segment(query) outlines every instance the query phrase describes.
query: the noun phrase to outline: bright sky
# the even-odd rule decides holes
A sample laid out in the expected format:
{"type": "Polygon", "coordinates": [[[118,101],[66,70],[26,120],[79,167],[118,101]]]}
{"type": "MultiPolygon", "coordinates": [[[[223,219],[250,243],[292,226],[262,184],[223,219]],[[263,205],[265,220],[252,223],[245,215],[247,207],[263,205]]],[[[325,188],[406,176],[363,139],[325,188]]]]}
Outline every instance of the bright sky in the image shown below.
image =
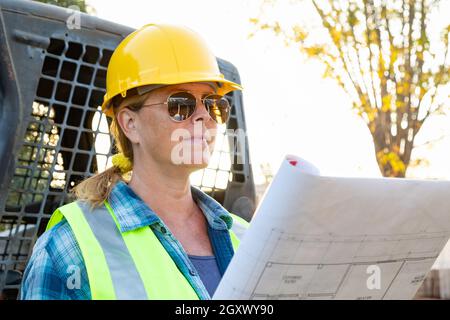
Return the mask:
{"type": "MultiPolygon", "coordinates": [[[[375,160],[371,136],[363,121],[353,114],[349,100],[333,81],[321,79],[321,68],[317,63],[305,61],[294,47],[286,48],[280,39],[267,32],[260,32],[250,40],[246,36],[254,29],[248,19],[257,16],[261,2],[257,0],[202,1],[198,0],[183,1],[179,0],[149,1],[135,0],[120,1],[102,0],[87,0],[96,9],[98,17],[136,28],[150,22],[180,24],[188,26],[204,37],[215,55],[231,62],[238,68],[244,89],[243,94],[251,157],[256,183],[262,182],[260,163],[269,162],[275,174],[285,154],[295,154],[315,164],[323,174],[338,176],[380,176],[375,160]]],[[[448,136],[429,148],[418,149],[416,153],[427,157],[430,163],[428,167],[412,170],[408,173],[410,177],[450,179],[450,116],[431,120],[424,125],[422,134],[417,137],[417,144],[445,135],[448,136]]],[[[311,17],[314,13],[310,10],[281,8],[277,13],[279,17],[293,20],[311,17]]],[[[449,23],[443,13],[436,21],[449,23]]],[[[450,12],[450,1],[446,1],[448,9],[441,12],[450,12]]]]}

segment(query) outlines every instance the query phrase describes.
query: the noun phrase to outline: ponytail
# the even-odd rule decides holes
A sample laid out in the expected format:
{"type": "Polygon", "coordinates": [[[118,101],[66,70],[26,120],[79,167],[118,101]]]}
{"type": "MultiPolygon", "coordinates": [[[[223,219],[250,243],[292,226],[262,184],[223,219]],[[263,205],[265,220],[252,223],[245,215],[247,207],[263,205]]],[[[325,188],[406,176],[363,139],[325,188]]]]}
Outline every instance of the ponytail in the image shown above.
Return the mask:
{"type": "Polygon", "coordinates": [[[74,187],[71,191],[75,196],[77,200],[88,201],[92,207],[97,207],[102,205],[105,200],[107,200],[115,184],[119,181],[128,182],[131,177],[131,172],[133,165],[133,151],[131,142],[126,136],[118,123],[116,119],[116,113],[122,106],[126,106],[135,112],[140,109],[150,93],[150,92],[143,95],[133,95],[121,100],[117,107],[114,108],[114,116],[110,128],[110,132],[113,137],[119,153],[113,156],[112,160],[113,166],[100,173],[95,174],[95,175],[84,180],[74,187]]]}

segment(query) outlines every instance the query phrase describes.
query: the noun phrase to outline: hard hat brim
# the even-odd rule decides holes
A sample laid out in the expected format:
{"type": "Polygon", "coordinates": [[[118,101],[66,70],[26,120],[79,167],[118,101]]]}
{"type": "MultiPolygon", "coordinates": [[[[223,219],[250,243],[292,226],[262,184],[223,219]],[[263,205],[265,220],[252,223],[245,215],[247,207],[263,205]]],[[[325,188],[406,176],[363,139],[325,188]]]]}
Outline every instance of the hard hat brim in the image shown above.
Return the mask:
{"type": "MultiPolygon", "coordinates": [[[[187,81],[176,83],[164,83],[155,85],[155,89],[161,87],[171,85],[186,83],[194,83],[209,82],[213,82],[218,84],[217,90],[217,94],[224,95],[230,92],[237,90],[243,90],[243,87],[239,84],[226,79],[208,78],[198,79],[194,81],[187,81]]],[[[104,114],[110,117],[114,117],[114,113],[113,109],[112,100],[115,96],[120,95],[125,99],[127,92],[123,93],[118,93],[110,97],[108,97],[106,93],[104,97],[104,101],[102,104],[101,108],[104,114]]],[[[128,90],[149,85],[154,85],[152,84],[141,84],[141,85],[129,88],[128,90]]],[[[148,93],[144,90],[143,94],[148,93]]]]}

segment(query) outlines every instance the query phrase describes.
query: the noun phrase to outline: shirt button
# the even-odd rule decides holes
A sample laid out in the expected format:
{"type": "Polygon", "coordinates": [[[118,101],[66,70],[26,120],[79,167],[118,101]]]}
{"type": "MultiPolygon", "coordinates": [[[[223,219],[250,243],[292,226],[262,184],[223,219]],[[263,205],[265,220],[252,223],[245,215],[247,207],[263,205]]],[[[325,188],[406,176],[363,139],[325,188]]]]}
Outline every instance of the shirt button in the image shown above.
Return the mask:
{"type": "Polygon", "coordinates": [[[196,276],[196,271],[194,270],[189,270],[190,275],[192,276],[196,276]]]}
{"type": "Polygon", "coordinates": [[[161,227],[161,231],[164,235],[167,231],[165,227],[161,227]]]}

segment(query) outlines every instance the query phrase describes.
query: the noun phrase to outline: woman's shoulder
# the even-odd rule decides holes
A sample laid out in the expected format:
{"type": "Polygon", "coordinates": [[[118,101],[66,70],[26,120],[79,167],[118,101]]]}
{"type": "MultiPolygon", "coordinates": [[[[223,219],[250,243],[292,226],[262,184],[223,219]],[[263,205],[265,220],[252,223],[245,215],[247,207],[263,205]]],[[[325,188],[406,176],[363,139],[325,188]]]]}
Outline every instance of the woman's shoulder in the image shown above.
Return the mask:
{"type": "Polygon", "coordinates": [[[60,266],[77,265],[82,262],[82,257],[81,252],[73,232],[69,224],[65,218],[64,218],[51,228],[43,233],[38,239],[33,249],[33,253],[39,254],[40,251],[46,251],[56,267],[60,266]]]}
{"type": "Polygon", "coordinates": [[[24,273],[21,291],[21,299],[83,299],[88,296],[88,289],[84,284],[88,283],[86,271],[82,255],[73,233],[67,220],[63,219],[41,235],[36,242],[24,273]],[[69,278],[75,274],[82,280],[81,290],[68,290],[67,284],[69,278]]]}

